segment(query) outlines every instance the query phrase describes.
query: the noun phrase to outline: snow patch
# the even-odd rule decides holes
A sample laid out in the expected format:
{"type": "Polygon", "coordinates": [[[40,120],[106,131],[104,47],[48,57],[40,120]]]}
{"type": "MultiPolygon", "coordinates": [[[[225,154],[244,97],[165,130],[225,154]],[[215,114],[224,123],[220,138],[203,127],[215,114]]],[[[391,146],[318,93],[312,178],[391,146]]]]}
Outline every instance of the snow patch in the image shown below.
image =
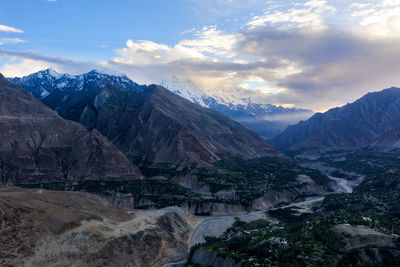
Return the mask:
{"type": "Polygon", "coordinates": [[[109,76],[123,77],[126,75],[122,73],[117,71],[105,68],[102,69],[95,69],[90,72],[93,72],[109,76]]]}
{"type": "Polygon", "coordinates": [[[60,83],[56,86],[60,89],[64,88],[67,84],[66,82],[62,82],[60,83]]]}
{"type": "Polygon", "coordinates": [[[46,97],[50,94],[47,90],[43,89],[40,95],[41,100],[42,99],[46,97]]]}
{"type": "Polygon", "coordinates": [[[56,79],[60,79],[63,75],[63,74],[58,73],[54,70],[50,68],[48,69],[47,70],[48,74],[56,79]]]}

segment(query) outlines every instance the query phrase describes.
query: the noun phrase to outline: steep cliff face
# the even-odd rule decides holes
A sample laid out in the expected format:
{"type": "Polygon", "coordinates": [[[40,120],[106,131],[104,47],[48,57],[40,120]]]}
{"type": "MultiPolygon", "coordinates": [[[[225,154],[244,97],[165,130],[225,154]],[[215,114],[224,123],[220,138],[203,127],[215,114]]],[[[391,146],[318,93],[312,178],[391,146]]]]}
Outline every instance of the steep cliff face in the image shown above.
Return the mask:
{"type": "Polygon", "coordinates": [[[0,74],[0,176],[2,184],[21,184],[56,181],[93,180],[128,180],[141,178],[141,173],[116,147],[97,131],[90,132],[79,124],[62,119],[53,111],[41,103],[27,92],[9,82],[0,74]]]}
{"type": "Polygon", "coordinates": [[[87,193],[50,191],[33,189],[22,189],[14,187],[1,187],[0,192],[0,210],[2,214],[0,218],[0,240],[2,244],[0,248],[0,266],[7,266],[143,266],[160,266],[171,261],[178,261],[186,258],[190,235],[196,223],[195,219],[176,208],[147,212],[139,212],[129,215],[116,208],[103,199],[87,193]]]}
{"type": "Polygon", "coordinates": [[[391,88],[382,91],[368,94],[353,103],[337,108],[332,109],[324,113],[318,113],[309,119],[289,127],[281,134],[273,139],[272,143],[281,149],[290,150],[295,150],[305,148],[313,148],[319,150],[329,150],[352,149],[358,148],[370,145],[376,138],[396,128],[400,127],[400,88],[391,88]]]}

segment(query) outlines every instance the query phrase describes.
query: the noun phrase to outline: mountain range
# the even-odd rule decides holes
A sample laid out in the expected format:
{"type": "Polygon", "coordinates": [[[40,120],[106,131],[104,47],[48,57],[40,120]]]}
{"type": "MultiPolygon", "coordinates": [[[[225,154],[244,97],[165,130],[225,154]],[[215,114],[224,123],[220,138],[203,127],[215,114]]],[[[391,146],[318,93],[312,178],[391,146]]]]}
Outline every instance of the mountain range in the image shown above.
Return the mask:
{"type": "Polygon", "coordinates": [[[133,180],[142,178],[141,173],[116,147],[97,131],[89,131],[80,124],[62,118],[55,112],[41,103],[26,91],[8,81],[0,73],[0,141],[0,176],[2,184],[11,184],[87,180],[133,180]]]}
{"type": "Polygon", "coordinates": [[[116,75],[94,70],[85,74],[73,76],[66,74],[59,74],[49,69],[21,78],[14,78],[10,80],[30,92],[48,106],[57,111],[59,115],[66,119],[81,123],[89,130],[96,129],[127,155],[129,159],[138,164],[147,164],[164,163],[176,166],[206,166],[219,160],[234,157],[246,159],[265,156],[277,156],[281,155],[259,136],[240,124],[217,112],[197,105],[172,93],[160,86],[140,86],[123,75],[116,75]]]}
{"type": "Polygon", "coordinates": [[[272,143],[282,150],[314,149],[327,151],[336,150],[350,150],[368,146],[374,144],[397,144],[400,122],[400,88],[393,87],[379,92],[368,93],[364,96],[353,103],[348,104],[342,107],[334,108],[324,113],[318,113],[314,115],[309,119],[288,127],[283,133],[273,139],[272,143]],[[386,141],[389,137],[393,142],[386,141]]]}
{"type": "Polygon", "coordinates": [[[269,104],[263,104],[254,102],[251,98],[241,98],[230,92],[219,91],[218,92],[206,92],[190,81],[181,81],[175,77],[168,81],[162,81],[161,84],[170,91],[188,100],[201,106],[209,108],[217,111],[244,125],[258,134],[267,140],[276,136],[285,130],[287,126],[309,118],[313,115],[313,111],[305,109],[291,108],[269,104]]]}

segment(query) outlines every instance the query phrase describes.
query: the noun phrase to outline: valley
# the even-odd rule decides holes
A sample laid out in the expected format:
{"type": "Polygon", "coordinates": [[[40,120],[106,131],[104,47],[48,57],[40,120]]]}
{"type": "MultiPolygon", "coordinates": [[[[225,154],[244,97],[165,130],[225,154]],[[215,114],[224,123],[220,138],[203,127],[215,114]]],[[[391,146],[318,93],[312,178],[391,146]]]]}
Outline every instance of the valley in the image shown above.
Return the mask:
{"type": "Polygon", "coordinates": [[[0,267],[369,267],[400,267],[400,0],[302,0],[280,1],[250,0],[121,0],[2,0],[0,11],[0,267]]]}
{"type": "MultiPolygon", "coordinates": [[[[365,151],[345,155],[346,160],[334,161],[338,157],[334,154],[324,155],[323,160],[326,165],[324,169],[332,172],[350,175],[345,178],[332,178],[340,185],[335,194],[308,199],[298,203],[292,203],[271,209],[265,213],[267,217],[249,222],[238,220],[222,236],[206,238],[206,243],[193,249],[191,255],[196,255],[196,251],[203,249],[214,251],[224,259],[229,258],[240,265],[251,266],[268,266],[272,264],[292,265],[295,261],[300,266],[313,265],[321,266],[332,265],[359,265],[372,264],[396,266],[399,262],[399,236],[397,204],[399,200],[398,188],[400,181],[397,168],[390,159],[397,161],[398,154],[394,153],[387,154],[383,153],[377,158],[375,153],[365,151]],[[381,170],[375,168],[376,164],[380,166],[381,170]],[[303,204],[311,204],[306,209],[303,204]],[[238,244],[247,244],[244,247],[238,244]],[[355,174],[360,170],[360,175],[355,174]],[[287,260],[286,264],[283,259],[287,260]]],[[[314,164],[321,169],[321,161],[314,164]]],[[[336,154],[343,158],[343,151],[336,154]]],[[[194,257],[194,263],[199,260],[194,257]]]]}
{"type": "MultiPolygon", "coordinates": [[[[400,178],[397,124],[389,125],[385,119],[364,129],[365,136],[354,143],[354,138],[333,130],[331,123],[347,124],[351,117],[351,110],[363,110],[372,102],[378,117],[386,118],[396,110],[398,89],[394,88],[368,95],[345,107],[320,114],[290,127],[272,141],[281,151],[242,125],[215,111],[192,103],[157,85],[141,86],[124,76],[94,70],[81,75],[58,74],[49,69],[20,79],[6,79],[0,75],[0,97],[10,100],[0,102],[0,135],[4,141],[0,142],[0,199],[5,249],[1,251],[4,264],[44,265],[54,263],[63,266],[77,262],[79,266],[123,264],[129,266],[172,266],[176,265],[225,266],[331,266],[400,263],[398,207],[400,178]],[[319,147],[312,144],[320,137],[326,142],[319,147]],[[61,211],[66,214],[77,212],[77,216],[62,218],[61,211]],[[17,249],[24,250],[23,256],[14,257],[17,249]],[[381,104],[389,99],[395,103],[387,107],[381,104]],[[13,233],[21,236],[11,241],[13,233]],[[286,145],[280,141],[292,140],[286,145]],[[116,246],[123,249],[115,252],[116,246]]],[[[359,117],[358,124],[366,124],[369,114],[359,117]]]]}

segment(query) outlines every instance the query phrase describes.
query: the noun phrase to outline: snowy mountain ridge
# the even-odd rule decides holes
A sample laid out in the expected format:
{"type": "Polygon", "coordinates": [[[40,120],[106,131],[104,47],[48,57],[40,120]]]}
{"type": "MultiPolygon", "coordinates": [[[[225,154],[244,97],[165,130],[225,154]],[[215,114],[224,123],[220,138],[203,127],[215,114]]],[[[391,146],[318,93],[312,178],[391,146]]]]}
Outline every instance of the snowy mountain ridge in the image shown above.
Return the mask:
{"type": "Polygon", "coordinates": [[[128,89],[143,89],[145,86],[141,86],[134,82],[125,75],[114,71],[105,70],[97,70],[95,69],[81,75],[61,74],[50,68],[19,78],[9,78],[10,81],[21,86],[32,93],[36,98],[43,99],[56,90],[63,91],[78,91],[82,90],[89,85],[95,83],[99,86],[103,87],[109,84],[118,84],[128,89]]]}

